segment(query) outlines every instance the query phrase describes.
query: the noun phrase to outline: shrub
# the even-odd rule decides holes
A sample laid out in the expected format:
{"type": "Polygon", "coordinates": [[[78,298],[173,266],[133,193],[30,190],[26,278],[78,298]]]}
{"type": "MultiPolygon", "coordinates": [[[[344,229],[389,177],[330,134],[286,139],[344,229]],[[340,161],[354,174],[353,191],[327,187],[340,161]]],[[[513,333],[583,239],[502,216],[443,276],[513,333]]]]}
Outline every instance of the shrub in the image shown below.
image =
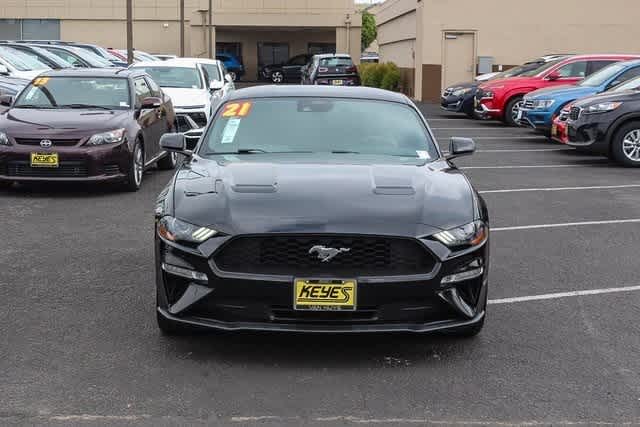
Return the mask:
{"type": "Polygon", "coordinates": [[[388,63],[381,84],[380,88],[394,91],[398,90],[401,78],[400,71],[396,65],[392,63],[388,63]]]}
{"type": "Polygon", "coordinates": [[[396,90],[398,89],[401,77],[398,67],[393,62],[389,62],[385,63],[375,63],[361,64],[360,69],[360,73],[362,84],[365,86],[385,89],[390,90],[396,90]]]}

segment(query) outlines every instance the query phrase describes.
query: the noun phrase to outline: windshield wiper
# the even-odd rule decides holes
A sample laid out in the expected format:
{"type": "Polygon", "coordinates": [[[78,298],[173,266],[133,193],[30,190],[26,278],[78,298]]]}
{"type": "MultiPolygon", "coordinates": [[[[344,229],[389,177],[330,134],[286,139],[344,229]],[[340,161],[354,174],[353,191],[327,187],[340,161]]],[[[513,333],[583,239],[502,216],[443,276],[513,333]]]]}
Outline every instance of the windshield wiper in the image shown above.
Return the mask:
{"type": "Polygon", "coordinates": [[[334,154],[359,154],[361,153],[356,151],[342,150],[332,150],[331,153],[334,154]]]}
{"type": "Polygon", "coordinates": [[[236,151],[224,152],[207,152],[206,155],[222,155],[245,154],[277,154],[300,153],[312,153],[312,151],[280,151],[282,152],[273,151],[271,152],[260,149],[250,148],[252,149],[246,148],[241,148],[236,151]]]}
{"type": "Polygon", "coordinates": [[[72,104],[59,105],[58,107],[61,108],[82,109],[92,109],[92,108],[96,109],[111,110],[111,108],[105,106],[93,105],[89,104],[74,103],[72,104]]]}

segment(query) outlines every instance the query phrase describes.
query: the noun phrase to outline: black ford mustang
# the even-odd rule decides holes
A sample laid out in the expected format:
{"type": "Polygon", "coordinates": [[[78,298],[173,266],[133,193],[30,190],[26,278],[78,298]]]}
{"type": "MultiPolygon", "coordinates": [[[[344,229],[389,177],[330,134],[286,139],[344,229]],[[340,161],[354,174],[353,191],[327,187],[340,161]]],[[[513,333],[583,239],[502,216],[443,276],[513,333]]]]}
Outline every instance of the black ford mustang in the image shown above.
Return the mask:
{"type": "Polygon", "coordinates": [[[376,89],[290,86],[286,87],[257,87],[235,91],[223,100],[193,153],[187,150],[182,134],[166,134],[161,141],[162,148],[185,153],[188,158],[158,198],[156,209],[157,318],[161,331],[174,334],[196,327],[232,330],[267,330],[321,332],[427,331],[446,330],[463,335],[476,335],[483,326],[487,299],[488,219],[486,205],[464,176],[449,160],[475,150],[472,139],[452,138],[448,158],[442,155],[424,118],[406,96],[376,89]]]}

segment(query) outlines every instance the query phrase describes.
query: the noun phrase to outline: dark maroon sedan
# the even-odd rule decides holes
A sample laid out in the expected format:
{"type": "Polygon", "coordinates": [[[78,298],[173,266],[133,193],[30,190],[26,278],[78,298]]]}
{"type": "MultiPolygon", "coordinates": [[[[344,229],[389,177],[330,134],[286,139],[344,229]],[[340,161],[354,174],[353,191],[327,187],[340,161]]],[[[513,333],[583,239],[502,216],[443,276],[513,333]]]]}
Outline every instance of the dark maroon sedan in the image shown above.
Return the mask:
{"type": "Polygon", "coordinates": [[[174,130],[175,115],[171,101],[147,74],[138,70],[99,69],[87,70],[68,69],[46,72],[37,77],[14,98],[10,96],[0,96],[0,104],[11,108],[0,115],[0,181],[65,181],[120,182],[127,190],[135,191],[140,188],[144,169],[156,163],[160,169],[173,169],[176,164],[176,155],[160,150],[159,139],[163,134],[174,130]]]}

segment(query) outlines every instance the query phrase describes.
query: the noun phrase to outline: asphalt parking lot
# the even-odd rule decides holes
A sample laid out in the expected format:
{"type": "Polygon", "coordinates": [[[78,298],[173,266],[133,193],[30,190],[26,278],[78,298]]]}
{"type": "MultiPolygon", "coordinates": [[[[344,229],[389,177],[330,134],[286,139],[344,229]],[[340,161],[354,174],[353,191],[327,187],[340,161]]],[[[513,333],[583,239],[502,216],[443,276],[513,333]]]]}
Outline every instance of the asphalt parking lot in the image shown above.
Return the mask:
{"type": "Polygon", "coordinates": [[[44,185],[0,190],[0,214],[3,218],[0,279],[0,425],[102,426],[255,425],[265,426],[438,425],[640,425],[640,282],[637,273],[640,232],[640,183],[638,172],[546,141],[527,130],[505,128],[498,123],[471,121],[428,105],[422,106],[440,143],[446,149],[450,135],[474,137],[479,150],[474,156],[457,160],[486,199],[492,219],[490,303],[486,327],[477,338],[466,340],[437,335],[374,335],[206,334],[177,338],[162,338],[155,325],[152,232],[153,201],[172,173],[153,171],[146,174],[141,192],[133,194],[81,186],[44,185]]]}

